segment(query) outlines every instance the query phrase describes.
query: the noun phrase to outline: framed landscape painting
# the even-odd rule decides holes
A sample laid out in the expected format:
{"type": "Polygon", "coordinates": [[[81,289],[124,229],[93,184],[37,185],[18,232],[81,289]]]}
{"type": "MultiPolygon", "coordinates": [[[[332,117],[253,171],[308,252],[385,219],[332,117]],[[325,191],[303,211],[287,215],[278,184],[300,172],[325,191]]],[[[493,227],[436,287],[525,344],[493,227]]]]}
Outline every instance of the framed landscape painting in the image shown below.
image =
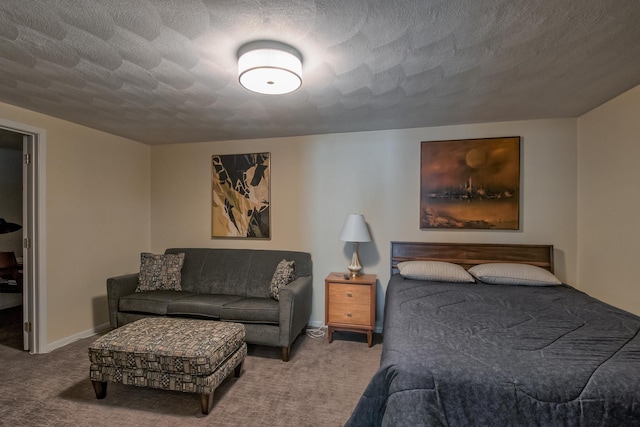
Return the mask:
{"type": "Polygon", "coordinates": [[[439,141],[425,141],[421,143],[421,166],[420,229],[474,229],[519,230],[520,172],[520,137],[494,138],[439,141]]]}
{"type": "Polygon", "coordinates": [[[241,238],[270,239],[270,153],[212,155],[212,238],[241,238]]]}

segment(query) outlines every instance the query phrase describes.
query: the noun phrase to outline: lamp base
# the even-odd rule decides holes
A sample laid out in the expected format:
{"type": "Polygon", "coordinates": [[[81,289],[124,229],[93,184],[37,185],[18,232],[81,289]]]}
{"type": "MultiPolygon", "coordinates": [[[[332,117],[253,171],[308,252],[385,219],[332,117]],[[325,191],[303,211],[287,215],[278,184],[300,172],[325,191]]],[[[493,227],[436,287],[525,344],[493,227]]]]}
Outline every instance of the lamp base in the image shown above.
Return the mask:
{"type": "Polygon", "coordinates": [[[350,273],[349,274],[350,277],[355,278],[363,275],[362,274],[360,271],[361,270],[351,270],[351,268],[349,268],[350,273]]]}
{"type": "Polygon", "coordinates": [[[354,244],[354,250],[352,258],[351,263],[348,267],[348,269],[350,272],[350,276],[354,278],[357,277],[361,276],[361,273],[362,267],[359,261],[358,252],[358,244],[356,241],[354,244]]]}

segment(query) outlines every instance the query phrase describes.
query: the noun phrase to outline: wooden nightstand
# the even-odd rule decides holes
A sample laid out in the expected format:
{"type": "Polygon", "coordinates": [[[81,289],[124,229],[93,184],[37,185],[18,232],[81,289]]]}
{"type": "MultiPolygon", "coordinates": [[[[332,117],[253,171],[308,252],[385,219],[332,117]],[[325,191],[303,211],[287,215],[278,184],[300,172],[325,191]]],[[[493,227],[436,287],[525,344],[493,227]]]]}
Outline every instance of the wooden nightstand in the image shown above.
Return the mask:
{"type": "Polygon", "coordinates": [[[368,274],[353,278],[345,279],[345,273],[334,273],[329,274],[325,280],[325,323],[328,328],[328,342],[332,343],[332,334],[334,330],[341,330],[366,333],[368,346],[372,347],[372,333],[375,326],[376,292],[376,284],[377,276],[373,274],[368,274]]]}

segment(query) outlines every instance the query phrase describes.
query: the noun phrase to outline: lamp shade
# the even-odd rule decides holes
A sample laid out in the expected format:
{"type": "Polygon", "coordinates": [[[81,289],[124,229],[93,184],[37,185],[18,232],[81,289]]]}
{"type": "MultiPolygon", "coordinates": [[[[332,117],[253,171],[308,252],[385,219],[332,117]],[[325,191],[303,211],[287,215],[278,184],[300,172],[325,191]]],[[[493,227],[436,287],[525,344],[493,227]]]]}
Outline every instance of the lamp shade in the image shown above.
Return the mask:
{"type": "Polygon", "coordinates": [[[371,237],[364,219],[363,215],[359,214],[350,214],[347,218],[342,230],[340,237],[340,241],[351,242],[367,242],[371,241],[371,237]]]}
{"type": "Polygon", "coordinates": [[[302,59],[300,53],[292,47],[285,44],[273,41],[256,41],[242,46],[238,52],[238,74],[240,84],[247,89],[254,92],[273,95],[289,93],[299,88],[302,83],[302,59]]]}

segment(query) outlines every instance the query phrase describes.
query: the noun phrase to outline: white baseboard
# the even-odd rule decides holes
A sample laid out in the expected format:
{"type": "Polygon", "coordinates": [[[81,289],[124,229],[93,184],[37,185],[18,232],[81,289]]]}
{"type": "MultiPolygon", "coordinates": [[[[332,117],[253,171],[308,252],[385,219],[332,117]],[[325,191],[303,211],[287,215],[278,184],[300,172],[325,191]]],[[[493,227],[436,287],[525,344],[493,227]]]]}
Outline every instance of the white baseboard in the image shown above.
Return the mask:
{"type": "MultiPolygon", "coordinates": [[[[326,330],[326,324],[325,326],[324,322],[318,321],[309,321],[308,324],[309,327],[318,328],[325,328],[326,330]]],[[[377,324],[374,330],[375,333],[382,333],[382,326],[377,324]]]]}
{"type": "Polygon", "coordinates": [[[88,330],[83,331],[57,341],[47,344],[45,350],[45,354],[59,348],[63,347],[69,344],[78,340],[90,337],[111,328],[110,323],[105,323],[88,330]]]}
{"type": "Polygon", "coordinates": [[[323,322],[317,321],[311,321],[307,323],[309,327],[318,328],[326,328],[326,326],[323,322]]]}
{"type": "MultiPolygon", "coordinates": [[[[45,351],[47,353],[81,339],[87,338],[102,332],[111,328],[110,323],[105,323],[88,330],[83,331],[57,341],[47,344],[45,351]]],[[[318,328],[327,328],[323,321],[311,321],[307,323],[309,327],[318,328]]],[[[373,332],[378,333],[382,333],[382,327],[377,325],[373,332]]]]}

